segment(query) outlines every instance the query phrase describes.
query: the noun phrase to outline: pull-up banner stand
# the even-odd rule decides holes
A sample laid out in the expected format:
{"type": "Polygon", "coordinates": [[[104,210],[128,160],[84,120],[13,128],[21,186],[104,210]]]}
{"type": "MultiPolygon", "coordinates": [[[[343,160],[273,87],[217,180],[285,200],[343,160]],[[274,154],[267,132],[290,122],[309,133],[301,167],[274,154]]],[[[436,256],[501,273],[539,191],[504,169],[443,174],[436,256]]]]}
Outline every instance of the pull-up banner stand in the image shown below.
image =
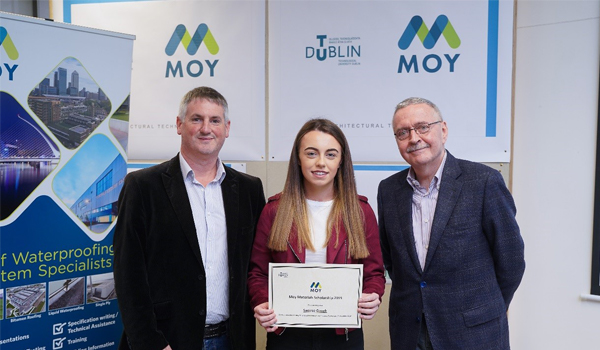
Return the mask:
{"type": "Polygon", "coordinates": [[[134,36],[110,32],[4,13],[0,13],[0,334],[0,346],[3,350],[112,349],[116,349],[122,328],[114,286],[112,238],[117,217],[117,200],[127,168],[126,161],[130,80],[134,36]]]}

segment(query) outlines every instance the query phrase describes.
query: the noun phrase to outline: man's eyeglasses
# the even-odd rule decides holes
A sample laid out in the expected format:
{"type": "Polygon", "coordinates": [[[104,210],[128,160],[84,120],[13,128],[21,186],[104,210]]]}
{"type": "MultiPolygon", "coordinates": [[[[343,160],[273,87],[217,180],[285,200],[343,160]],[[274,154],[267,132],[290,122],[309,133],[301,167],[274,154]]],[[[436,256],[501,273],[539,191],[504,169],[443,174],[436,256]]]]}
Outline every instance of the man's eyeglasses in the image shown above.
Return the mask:
{"type": "Polygon", "coordinates": [[[440,120],[435,122],[417,125],[415,127],[411,128],[400,129],[394,134],[396,138],[400,141],[407,140],[410,136],[410,132],[413,131],[419,135],[423,135],[428,133],[430,130],[432,125],[437,124],[443,122],[440,120]]]}

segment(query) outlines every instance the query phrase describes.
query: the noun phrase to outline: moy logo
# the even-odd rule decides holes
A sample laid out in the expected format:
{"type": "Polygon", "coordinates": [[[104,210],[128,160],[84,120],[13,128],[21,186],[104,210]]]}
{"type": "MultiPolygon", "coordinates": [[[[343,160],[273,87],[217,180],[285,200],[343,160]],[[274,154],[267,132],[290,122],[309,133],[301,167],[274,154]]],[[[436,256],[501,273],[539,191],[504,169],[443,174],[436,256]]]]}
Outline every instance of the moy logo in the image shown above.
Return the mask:
{"type": "MultiPolygon", "coordinates": [[[[6,54],[10,60],[15,60],[19,58],[19,54],[6,28],[0,25],[0,46],[5,50],[6,54]]],[[[8,78],[11,82],[14,78],[14,73],[18,65],[16,64],[10,64],[3,62],[4,69],[0,68],[0,76],[2,75],[5,69],[8,74],[8,78]]]]}
{"type": "Polygon", "coordinates": [[[317,293],[321,292],[321,286],[320,282],[312,282],[311,286],[310,287],[310,292],[313,292],[317,293]]]}
{"type": "Polygon", "coordinates": [[[195,55],[203,41],[205,44],[209,52],[213,55],[217,54],[219,50],[219,47],[210,30],[205,23],[201,23],[197,28],[193,36],[192,37],[183,24],[178,25],[172,35],[166,47],[165,51],[168,56],[172,56],[175,52],[180,43],[181,43],[190,55],[195,55]]]}
{"type": "MultiPolygon", "coordinates": [[[[461,41],[450,21],[446,15],[439,15],[434,22],[430,30],[420,16],[414,16],[409,22],[398,42],[398,47],[402,50],[407,50],[415,37],[419,38],[424,48],[430,50],[434,48],[442,35],[450,48],[456,49],[460,46],[461,41]]],[[[403,73],[404,69],[408,74],[412,69],[415,73],[419,73],[419,62],[421,62],[422,69],[429,73],[434,73],[439,71],[443,66],[444,62],[440,56],[436,54],[430,54],[419,60],[416,54],[409,57],[401,55],[398,69],[398,73],[403,73]]],[[[454,72],[456,61],[461,54],[451,55],[447,53],[443,55],[449,65],[448,72],[454,72]]]]}
{"type": "MultiPolygon", "coordinates": [[[[202,43],[204,43],[209,53],[214,56],[219,52],[219,46],[212,33],[205,23],[201,23],[196,30],[191,36],[184,24],[177,25],[165,49],[165,53],[169,56],[173,56],[180,44],[184,47],[187,53],[192,56],[197,53],[202,43]]],[[[180,61],[172,62],[168,60],[166,69],[165,78],[174,77],[184,77],[184,65],[187,75],[194,78],[202,75],[205,65],[209,70],[209,74],[212,78],[215,72],[214,69],[219,60],[209,60],[205,59],[204,62],[197,60],[192,60],[184,64],[180,61]]]]}
{"type": "Polygon", "coordinates": [[[428,29],[423,20],[420,16],[414,16],[411,20],[398,42],[399,49],[405,50],[410,46],[415,36],[418,36],[426,49],[431,49],[434,47],[441,35],[443,35],[450,47],[454,49],[458,48],[461,43],[460,39],[457,34],[448,18],[444,15],[439,15],[435,21],[431,29],[428,29]]]}

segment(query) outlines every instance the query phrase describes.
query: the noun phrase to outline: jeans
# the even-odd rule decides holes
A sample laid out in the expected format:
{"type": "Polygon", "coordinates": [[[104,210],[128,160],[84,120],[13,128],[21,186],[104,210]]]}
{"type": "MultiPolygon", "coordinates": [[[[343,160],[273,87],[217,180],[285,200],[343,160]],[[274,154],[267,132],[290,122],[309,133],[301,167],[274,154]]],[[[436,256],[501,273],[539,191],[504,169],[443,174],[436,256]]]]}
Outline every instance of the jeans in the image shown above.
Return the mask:
{"type": "Polygon", "coordinates": [[[204,341],[203,349],[201,350],[230,350],[230,344],[228,336],[228,334],[224,334],[222,335],[217,337],[209,338],[205,338],[204,341]]]}

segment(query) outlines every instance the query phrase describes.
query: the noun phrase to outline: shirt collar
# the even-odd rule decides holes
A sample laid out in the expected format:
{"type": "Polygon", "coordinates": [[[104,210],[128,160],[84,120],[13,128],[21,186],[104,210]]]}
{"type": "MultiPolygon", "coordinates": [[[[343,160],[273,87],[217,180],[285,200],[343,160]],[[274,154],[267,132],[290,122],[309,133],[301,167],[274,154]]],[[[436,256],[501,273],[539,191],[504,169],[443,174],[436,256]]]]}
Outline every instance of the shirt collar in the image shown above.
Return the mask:
{"type": "MultiPolygon", "coordinates": [[[[435,174],[433,179],[431,183],[427,192],[435,186],[437,190],[439,190],[441,182],[443,171],[447,157],[447,153],[448,152],[444,151],[444,156],[442,161],[438,169],[435,174]]],[[[423,189],[418,181],[414,172],[413,168],[411,167],[408,174],[407,179],[408,182],[415,191],[419,189],[423,189]]]]}
{"type": "MultiPolygon", "coordinates": [[[[184,158],[180,152],[179,154],[180,166],[182,174],[184,181],[188,178],[195,182],[195,175],[191,167],[184,158]]],[[[224,166],[222,162],[218,156],[217,161],[217,168],[216,175],[214,181],[218,182],[220,186],[226,175],[225,171],[224,166]]]]}

